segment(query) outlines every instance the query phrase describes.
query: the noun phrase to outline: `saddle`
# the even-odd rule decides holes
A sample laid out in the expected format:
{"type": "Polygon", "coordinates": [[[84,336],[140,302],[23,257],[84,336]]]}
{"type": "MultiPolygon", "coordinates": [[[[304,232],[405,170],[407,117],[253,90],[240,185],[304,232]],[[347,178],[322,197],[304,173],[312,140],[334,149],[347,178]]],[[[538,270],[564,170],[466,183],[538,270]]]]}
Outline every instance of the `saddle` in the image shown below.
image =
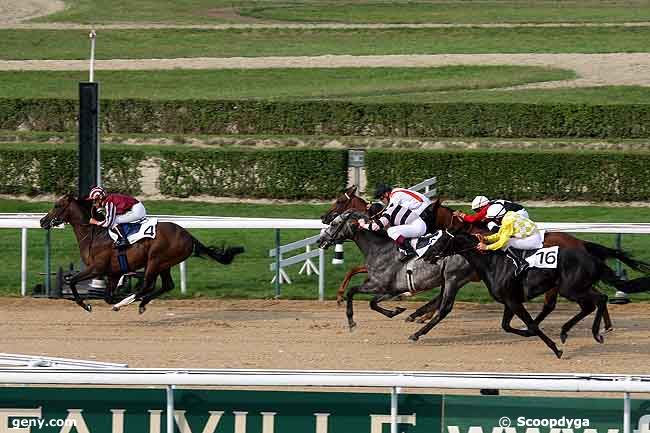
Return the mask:
{"type": "MultiPolygon", "coordinates": [[[[126,237],[130,245],[131,245],[145,238],[149,238],[153,239],[156,237],[157,225],[157,218],[144,218],[144,219],[131,223],[120,224],[120,228],[126,237]]],[[[113,241],[117,241],[117,235],[110,230],[108,230],[109,235],[113,241]]]]}

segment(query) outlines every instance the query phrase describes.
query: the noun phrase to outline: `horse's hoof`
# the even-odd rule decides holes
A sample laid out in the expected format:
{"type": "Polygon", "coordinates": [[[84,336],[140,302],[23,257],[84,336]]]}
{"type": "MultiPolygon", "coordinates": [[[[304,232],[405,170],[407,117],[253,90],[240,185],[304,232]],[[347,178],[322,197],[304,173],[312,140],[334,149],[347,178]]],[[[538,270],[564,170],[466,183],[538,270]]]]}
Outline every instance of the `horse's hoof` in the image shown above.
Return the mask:
{"type": "Polygon", "coordinates": [[[146,310],[146,307],[144,305],[140,305],[139,308],[139,314],[143,314],[146,310]]]}
{"type": "Polygon", "coordinates": [[[409,316],[407,318],[406,316],[405,322],[414,322],[415,319],[413,317],[409,316]]]}
{"type": "Polygon", "coordinates": [[[416,323],[421,324],[425,323],[426,321],[426,319],[424,318],[421,318],[417,319],[416,323]]]}
{"type": "Polygon", "coordinates": [[[112,305],[112,311],[113,311],[117,312],[120,311],[120,307],[118,307],[114,305],[113,307],[112,305]]]}
{"type": "Polygon", "coordinates": [[[595,334],[594,337],[594,338],[598,343],[603,344],[604,342],[604,338],[603,336],[599,334],[595,334]]]}
{"type": "Polygon", "coordinates": [[[89,304],[85,304],[84,309],[89,313],[93,312],[92,311],[92,305],[89,304]]]}
{"type": "Polygon", "coordinates": [[[560,335],[561,342],[563,345],[566,341],[568,337],[567,333],[562,332],[560,335]]]}
{"type": "Polygon", "coordinates": [[[401,307],[397,307],[395,310],[395,314],[393,315],[398,315],[407,310],[406,309],[406,308],[401,307]]]}
{"type": "Polygon", "coordinates": [[[614,331],[614,328],[612,327],[608,328],[605,328],[603,332],[604,333],[606,334],[611,332],[614,331]]]}
{"type": "Polygon", "coordinates": [[[352,332],[357,325],[355,322],[351,321],[351,323],[350,321],[348,325],[349,327],[349,331],[352,332]]]}
{"type": "Polygon", "coordinates": [[[557,350],[555,353],[555,354],[558,359],[562,359],[561,358],[563,354],[563,351],[561,350],[557,350]]]}
{"type": "Polygon", "coordinates": [[[342,306],[344,301],[342,300],[344,299],[338,299],[336,300],[337,304],[338,307],[342,306]]]}
{"type": "Polygon", "coordinates": [[[414,334],[408,337],[409,339],[410,340],[416,342],[414,341],[418,341],[419,337],[419,336],[416,335],[414,334]]]}

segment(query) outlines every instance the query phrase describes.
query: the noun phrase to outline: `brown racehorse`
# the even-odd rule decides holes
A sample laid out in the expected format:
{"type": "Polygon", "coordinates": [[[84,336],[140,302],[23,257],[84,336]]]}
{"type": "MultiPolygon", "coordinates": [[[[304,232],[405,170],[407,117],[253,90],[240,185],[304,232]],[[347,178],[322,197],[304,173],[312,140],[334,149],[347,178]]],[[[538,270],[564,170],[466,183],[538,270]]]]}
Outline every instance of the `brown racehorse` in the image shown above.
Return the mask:
{"type": "MultiPolygon", "coordinates": [[[[606,247],[598,244],[578,239],[564,232],[545,232],[544,247],[557,246],[564,248],[584,250],[603,261],[609,258],[618,259],[635,270],[646,273],[650,269],[647,264],[633,259],[623,251],[606,247]]],[[[484,233],[488,230],[464,222],[461,218],[454,215],[454,210],[442,205],[439,198],[433,202],[436,218],[436,227],[455,230],[462,229],[471,233],[484,233]]],[[[338,197],[326,214],[321,217],[322,222],[327,224],[338,215],[348,209],[364,211],[369,203],[356,195],[356,187],[354,186],[345,191],[338,197]]],[[[539,323],[555,309],[558,293],[556,288],[545,293],[544,307],[536,318],[534,322],[539,323]]],[[[359,266],[351,269],[346,275],[337,292],[337,301],[341,301],[351,277],[360,273],[367,272],[367,268],[359,266]]],[[[418,309],[422,312],[429,310],[429,316],[439,309],[440,296],[428,304],[430,308],[418,309]]],[[[606,332],[612,330],[612,325],[607,308],[603,316],[606,332]]]]}
{"type": "MultiPolygon", "coordinates": [[[[143,286],[133,299],[140,301],[139,312],[143,313],[151,300],[174,288],[174,284],[170,272],[171,267],[185,260],[192,255],[209,257],[223,264],[230,264],[236,255],[244,251],[243,247],[235,247],[216,249],[203,245],[182,227],[170,222],[162,222],[157,224],[155,239],[143,239],[126,249],[126,256],[130,270],[145,268],[143,286]],[[161,276],[162,288],[154,290],[157,275],[161,276]]],[[[40,220],[41,228],[48,229],[66,222],[73,227],[83,261],[86,267],[83,271],[71,277],[68,281],[76,303],[89,312],[93,309],[80,298],[76,286],[78,282],[105,275],[108,281],[105,299],[107,303],[112,303],[112,294],[122,273],[118,261],[117,250],[113,248],[113,242],[106,229],[89,224],[91,202],[79,200],[68,194],[58,199],[51,210],[40,220]]]]}

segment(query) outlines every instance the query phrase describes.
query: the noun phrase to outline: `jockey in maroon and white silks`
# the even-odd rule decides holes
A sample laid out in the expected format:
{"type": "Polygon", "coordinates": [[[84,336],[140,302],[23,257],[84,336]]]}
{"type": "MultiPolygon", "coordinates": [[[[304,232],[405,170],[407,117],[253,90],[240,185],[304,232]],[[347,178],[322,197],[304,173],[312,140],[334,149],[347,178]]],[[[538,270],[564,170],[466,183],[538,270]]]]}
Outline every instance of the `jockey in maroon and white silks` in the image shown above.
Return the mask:
{"type": "Polygon", "coordinates": [[[390,238],[394,240],[398,245],[407,252],[407,259],[416,254],[408,239],[424,235],[427,231],[427,224],[421,217],[422,213],[431,205],[431,201],[425,196],[417,192],[401,188],[394,188],[384,185],[379,185],[375,195],[384,202],[387,206],[381,216],[369,223],[362,220],[359,223],[360,227],[371,231],[385,230],[390,238]]]}
{"type": "Polygon", "coordinates": [[[125,246],[129,244],[120,228],[119,224],[132,223],[146,218],[146,210],[143,204],[136,199],[128,195],[115,193],[108,193],[101,187],[94,187],[89,193],[88,198],[93,200],[95,207],[103,209],[105,219],[101,221],[91,218],[90,223],[107,228],[118,235],[117,246],[125,246]]]}

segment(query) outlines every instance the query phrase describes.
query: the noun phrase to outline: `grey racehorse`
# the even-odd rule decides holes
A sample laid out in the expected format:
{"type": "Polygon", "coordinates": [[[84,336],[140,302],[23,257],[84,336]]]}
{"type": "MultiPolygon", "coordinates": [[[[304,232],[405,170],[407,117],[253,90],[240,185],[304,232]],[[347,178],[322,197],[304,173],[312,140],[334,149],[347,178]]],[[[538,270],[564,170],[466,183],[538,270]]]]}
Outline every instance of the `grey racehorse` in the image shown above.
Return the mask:
{"type": "MultiPolygon", "coordinates": [[[[394,242],[387,235],[360,229],[357,220],[368,217],[364,214],[351,210],[345,212],[334,219],[326,230],[321,234],[320,243],[321,248],[326,248],[337,241],[350,240],[355,242],[365,257],[368,270],[368,278],[363,284],[348,288],[347,297],[347,318],[350,329],[356,326],[353,317],[353,298],[356,293],[374,294],[369,306],[374,310],[390,318],[406,310],[401,307],[391,310],[380,307],[380,302],[410,291],[407,282],[407,264],[400,262],[400,253],[394,242]]],[[[426,263],[422,260],[415,260],[412,274],[415,291],[429,290],[438,287],[442,287],[441,294],[433,300],[421,307],[406,320],[411,321],[416,317],[433,309],[438,309],[431,321],[425,327],[429,330],[444,318],[452,309],[456,294],[461,287],[476,278],[473,269],[465,259],[458,254],[442,259],[435,263],[426,263]]]]}

